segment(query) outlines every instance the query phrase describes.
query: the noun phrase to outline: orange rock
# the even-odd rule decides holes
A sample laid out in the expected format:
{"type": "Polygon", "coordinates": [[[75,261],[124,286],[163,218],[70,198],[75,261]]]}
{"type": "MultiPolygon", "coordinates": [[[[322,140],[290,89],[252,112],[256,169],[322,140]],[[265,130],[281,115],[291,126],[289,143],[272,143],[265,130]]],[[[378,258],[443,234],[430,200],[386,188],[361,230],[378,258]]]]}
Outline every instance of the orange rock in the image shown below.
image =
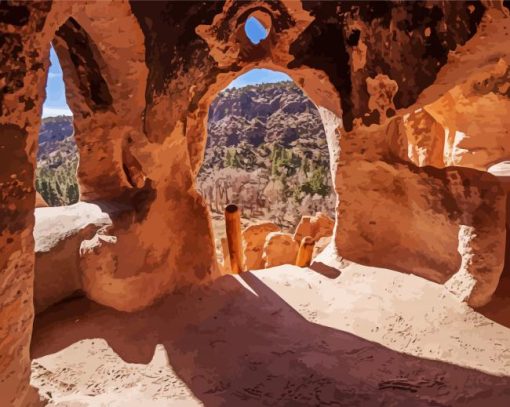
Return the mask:
{"type": "Polygon", "coordinates": [[[247,270],[255,270],[264,268],[265,263],[263,259],[263,251],[266,238],[269,233],[280,231],[280,228],[275,224],[271,222],[261,222],[259,223],[253,224],[244,229],[242,233],[245,264],[247,270]]]}
{"type": "Polygon", "coordinates": [[[314,248],[312,259],[316,257],[323,252],[326,247],[332,242],[332,236],[328,236],[326,237],[322,237],[316,241],[314,248]]]}
{"type": "MultiPolygon", "coordinates": [[[[267,38],[257,45],[251,44],[244,31],[244,20],[253,10],[253,2],[191,2],[180,8],[172,2],[156,2],[149,8],[141,2],[3,2],[0,36],[4,40],[0,70],[0,240],[0,326],[3,330],[0,345],[0,406],[30,406],[30,341],[33,318],[34,240],[34,168],[38,132],[47,79],[51,42],[61,61],[80,157],[78,172],[82,200],[101,200],[102,207],[123,206],[123,213],[113,219],[109,234],[96,234],[81,253],[82,285],[88,296],[98,302],[125,311],[140,310],[175,289],[208,281],[219,276],[208,209],[195,184],[207,139],[206,120],[211,100],[236,77],[256,66],[288,72],[328,119],[326,124],[338,203],[335,247],[339,255],[351,260],[413,273],[441,283],[459,272],[476,280],[468,293],[458,290],[474,306],[488,301],[499,279],[505,238],[503,196],[499,182],[489,174],[471,169],[419,167],[424,163],[439,165],[435,151],[431,160],[417,153],[423,146],[439,152],[440,140],[430,144],[420,123],[408,125],[415,134],[417,166],[401,154],[407,140],[403,115],[424,108],[445,130],[445,164],[483,169],[508,157],[508,19],[506,8],[488,2],[471,4],[469,14],[465,2],[438,2],[433,35],[426,37],[424,20],[413,16],[429,12],[428,5],[395,3],[374,13],[371,2],[342,2],[332,5],[315,2],[257,3],[256,9],[272,22],[267,38]]],[[[272,232],[266,238],[263,255],[266,266],[294,262],[298,244],[291,235],[272,232]]]]}
{"type": "Polygon", "coordinates": [[[299,247],[299,243],[293,239],[291,234],[279,232],[272,232],[267,235],[263,250],[263,257],[265,268],[278,266],[285,264],[295,264],[295,262],[299,247]]]}
{"type": "Polygon", "coordinates": [[[510,67],[504,59],[500,59],[490,66],[473,74],[436,101],[426,106],[425,110],[431,115],[444,130],[443,140],[437,140],[438,144],[444,143],[444,166],[460,166],[485,170],[491,165],[510,156],[510,145],[507,141],[510,137],[510,100],[507,95],[510,81],[510,67]]]}
{"type": "Polygon", "coordinates": [[[52,305],[71,296],[82,289],[82,273],[80,255],[82,243],[93,237],[103,227],[111,224],[111,220],[108,214],[102,211],[99,206],[89,203],[82,202],[69,206],[40,208],[35,211],[35,224],[34,233],[36,258],[35,265],[34,288],[34,305],[36,314],[52,305]]]}
{"type": "Polygon", "coordinates": [[[300,243],[303,237],[308,236],[312,237],[313,240],[317,242],[320,238],[325,237],[331,236],[333,232],[335,221],[325,214],[320,212],[313,216],[303,216],[300,221],[298,225],[294,234],[294,240],[300,243]]]}

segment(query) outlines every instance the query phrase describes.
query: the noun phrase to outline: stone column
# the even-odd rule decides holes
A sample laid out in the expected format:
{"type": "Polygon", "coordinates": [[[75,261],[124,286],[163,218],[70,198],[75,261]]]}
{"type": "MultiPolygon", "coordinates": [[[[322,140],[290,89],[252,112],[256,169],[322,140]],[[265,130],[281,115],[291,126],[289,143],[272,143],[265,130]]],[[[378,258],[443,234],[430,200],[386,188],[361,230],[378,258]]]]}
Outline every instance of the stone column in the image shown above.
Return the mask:
{"type": "Polygon", "coordinates": [[[29,351],[33,319],[33,296],[34,242],[33,235],[35,198],[34,175],[37,136],[39,128],[48,65],[49,41],[42,32],[51,3],[28,4],[3,4],[0,19],[0,302],[0,406],[21,407],[32,405],[37,399],[35,391],[30,388],[30,356],[29,351]]]}

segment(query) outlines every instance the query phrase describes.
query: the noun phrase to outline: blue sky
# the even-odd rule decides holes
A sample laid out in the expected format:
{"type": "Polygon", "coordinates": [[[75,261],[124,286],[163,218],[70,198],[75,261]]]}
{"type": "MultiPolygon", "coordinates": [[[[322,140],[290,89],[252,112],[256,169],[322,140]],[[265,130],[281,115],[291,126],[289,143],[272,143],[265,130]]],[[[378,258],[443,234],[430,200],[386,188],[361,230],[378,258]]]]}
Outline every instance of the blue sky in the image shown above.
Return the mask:
{"type": "Polygon", "coordinates": [[[255,18],[250,16],[245,23],[245,30],[246,34],[250,40],[254,44],[258,44],[262,40],[266,38],[268,34],[264,26],[255,18]]]}
{"type": "Polygon", "coordinates": [[[50,54],[50,59],[51,65],[49,70],[46,91],[46,99],[43,106],[43,112],[42,117],[56,116],[61,115],[70,115],[72,114],[67,104],[65,94],[65,86],[64,86],[62,70],[53,47],[51,47],[50,54]]]}
{"type": "MultiPolygon", "coordinates": [[[[62,70],[55,52],[52,46],[50,53],[50,59],[51,65],[49,71],[46,90],[46,99],[44,104],[42,117],[48,117],[62,115],[72,115],[66,101],[62,70]]],[[[266,69],[253,69],[233,80],[227,88],[240,87],[257,84],[268,83],[272,83],[292,80],[289,76],[283,73],[266,69]]],[[[267,36],[267,32],[260,22],[253,17],[249,17],[245,24],[246,34],[255,45],[267,36]]]]}

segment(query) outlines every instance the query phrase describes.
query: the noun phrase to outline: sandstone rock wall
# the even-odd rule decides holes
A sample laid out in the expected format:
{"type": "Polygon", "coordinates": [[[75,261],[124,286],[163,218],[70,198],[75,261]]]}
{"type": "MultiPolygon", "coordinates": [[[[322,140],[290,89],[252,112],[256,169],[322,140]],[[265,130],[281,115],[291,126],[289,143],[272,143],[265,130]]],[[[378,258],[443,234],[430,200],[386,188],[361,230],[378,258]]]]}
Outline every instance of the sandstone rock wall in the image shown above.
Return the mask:
{"type": "Polygon", "coordinates": [[[267,268],[274,267],[286,264],[295,264],[297,254],[299,247],[299,243],[295,241],[292,235],[288,233],[276,232],[272,232],[267,235],[263,249],[263,253],[262,257],[264,261],[264,267],[267,268]]]}
{"type": "Polygon", "coordinates": [[[465,82],[451,90],[436,101],[426,106],[425,108],[442,128],[444,133],[443,137],[444,151],[443,161],[445,166],[453,165],[469,167],[483,170],[487,170],[489,166],[510,157],[509,145],[510,129],[510,68],[506,57],[502,57],[489,67],[467,78],[465,82]]]}
{"type": "Polygon", "coordinates": [[[263,258],[263,254],[264,244],[268,235],[273,232],[279,232],[280,228],[275,224],[271,222],[258,222],[258,223],[251,225],[244,229],[242,233],[243,245],[243,253],[245,261],[245,266],[247,270],[255,270],[265,268],[265,262],[263,258]]]}
{"type": "Polygon", "coordinates": [[[481,305],[489,300],[497,285],[503,266],[505,234],[505,194],[498,180],[490,174],[466,168],[451,167],[441,170],[430,167],[420,168],[409,162],[399,160],[392,152],[390,141],[394,131],[398,131],[398,116],[383,125],[360,128],[345,135],[341,142],[341,157],[337,175],[337,192],[340,197],[337,226],[335,233],[338,253],[349,260],[413,273],[442,284],[466,266],[477,281],[476,288],[469,300],[472,305],[481,305]]]}
{"type": "Polygon", "coordinates": [[[34,184],[35,142],[39,124],[42,102],[40,95],[44,95],[45,71],[48,65],[49,39],[41,38],[45,20],[51,4],[43,3],[32,5],[7,5],[3,2],[0,6],[0,45],[1,49],[0,68],[0,228],[0,405],[13,406],[27,405],[36,398],[29,386],[30,367],[29,348],[33,317],[33,288],[34,244],[33,238],[35,194],[34,184]]]}
{"type": "Polygon", "coordinates": [[[81,159],[78,173],[82,200],[100,200],[106,212],[118,206],[107,234],[92,238],[80,261],[84,289],[90,298],[122,310],[141,309],[174,288],[206,281],[218,275],[209,212],[194,183],[204,155],[208,106],[217,93],[235,77],[258,65],[287,72],[318,107],[325,124],[338,200],[335,239],[338,253],[348,259],[396,268],[439,281],[457,276],[450,287],[476,306],[488,300],[499,278],[504,238],[504,213],[501,189],[493,177],[478,170],[507,155],[506,115],[495,111],[496,123],[487,122],[488,107],[497,104],[507,109],[508,10],[499,3],[445,2],[297,2],[293,1],[219,2],[106,2],[1,2],[0,6],[0,197],[0,405],[28,405],[29,345],[33,311],[34,241],[34,164],[51,40],[61,60],[70,105],[75,117],[76,137],[81,159]],[[255,9],[272,22],[268,37],[255,46],[246,38],[243,23],[255,9]],[[423,165],[443,166],[454,165],[476,168],[419,168],[423,165]],[[471,115],[477,120],[466,127],[471,115]],[[420,107],[429,115],[417,115],[420,107]],[[441,144],[448,153],[441,157],[441,144]],[[429,135],[421,126],[432,128],[429,135]]]}
{"type": "Polygon", "coordinates": [[[0,45],[1,49],[0,86],[0,153],[1,157],[0,242],[1,295],[0,300],[0,405],[19,406],[31,405],[36,398],[28,386],[30,368],[29,347],[33,313],[34,241],[33,237],[35,196],[33,176],[38,133],[48,67],[50,42],[54,43],[64,65],[69,100],[75,116],[78,134],[80,129],[94,130],[89,118],[102,114],[97,125],[101,134],[84,134],[80,149],[87,159],[81,163],[87,170],[79,173],[84,199],[121,197],[128,185],[126,171],[137,165],[124,148],[134,119],[141,129],[141,111],[145,107],[143,79],[145,48],[141,47],[136,51],[136,25],[130,29],[128,23],[134,20],[128,2],[107,3],[97,2],[82,3],[58,2],[3,2],[0,6],[0,45]],[[122,117],[120,122],[115,120],[112,109],[117,109],[122,117]],[[74,32],[64,33],[61,29],[70,25],[74,32]],[[108,64],[100,58],[109,52],[108,64]],[[116,79],[108,83],[107,71],[116,79]],[[123,52],[127,52],[134,61],[133,65],[123,52]],[[138,97],[142,104],[133,103],[133,97],[138,97]],[[88,124],[81,125],[81,120],[89,120],[88,124]],[[114,84],[115,90],[105,91],[114,84]],[[66,50],[60,40],[66,43],[66,50]],[[115,105],[113,97],[119,102],[115,105]]]}

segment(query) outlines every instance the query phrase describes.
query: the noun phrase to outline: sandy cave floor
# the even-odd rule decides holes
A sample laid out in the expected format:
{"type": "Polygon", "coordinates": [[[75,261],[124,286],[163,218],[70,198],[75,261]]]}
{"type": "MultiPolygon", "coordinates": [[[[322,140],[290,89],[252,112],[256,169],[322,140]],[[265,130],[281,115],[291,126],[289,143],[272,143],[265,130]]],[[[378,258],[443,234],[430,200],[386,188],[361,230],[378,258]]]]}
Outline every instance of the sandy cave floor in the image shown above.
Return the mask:
{"type": "Polygon", "coordinates": [[[50,400],[50,406],[182,406],[195,405],[218,406],[421,406],[510,406],[510,329],[491,320],[460,303],[439,285],[411,275],[352,264],[339,272],[323,275],[309,269],[285,266],[220,278],[207,287],[197,287],[191,292],[172,294],[149,309],[130,314],[113,311],[82,298],[59,304],[36,317],[32,345],[32,384],[50,400]]]}

